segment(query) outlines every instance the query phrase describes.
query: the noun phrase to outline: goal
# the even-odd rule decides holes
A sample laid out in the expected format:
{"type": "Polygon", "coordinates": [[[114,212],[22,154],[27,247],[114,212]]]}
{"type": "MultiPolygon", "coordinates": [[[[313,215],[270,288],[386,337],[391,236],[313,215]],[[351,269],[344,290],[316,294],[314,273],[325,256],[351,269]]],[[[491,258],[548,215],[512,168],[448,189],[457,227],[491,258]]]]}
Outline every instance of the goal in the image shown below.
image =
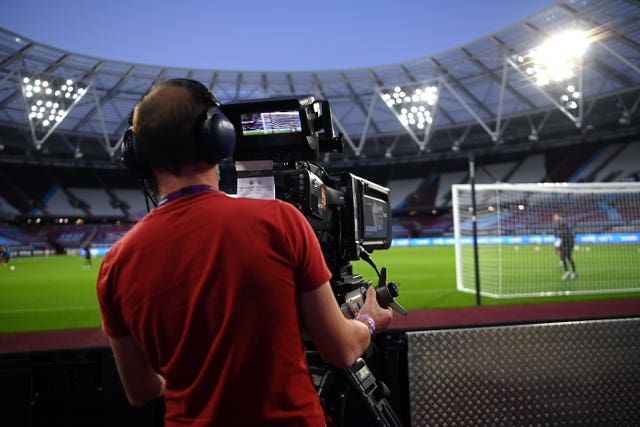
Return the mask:
{"type": "Polygon", "coordinates": [[[625,183],[477,184],[475,190],[476,216],[473,215],[472,187],[468,184],[452,186],[452,195],[457,282],[457,290],[476,293],[476,261],[478,272],[477,277],[481,295],[495,298],[595,293],[640,292],[640,183],[625,183]],[[577,273],[572,275],[571,262],[566,263],[571,273],[566,274],[560,255],[558,232],[553,219],[556,213],[571,227],[575,242],[571,253],[577,273]],[[474,239],[474,217],[476,231],[474,239]]]}

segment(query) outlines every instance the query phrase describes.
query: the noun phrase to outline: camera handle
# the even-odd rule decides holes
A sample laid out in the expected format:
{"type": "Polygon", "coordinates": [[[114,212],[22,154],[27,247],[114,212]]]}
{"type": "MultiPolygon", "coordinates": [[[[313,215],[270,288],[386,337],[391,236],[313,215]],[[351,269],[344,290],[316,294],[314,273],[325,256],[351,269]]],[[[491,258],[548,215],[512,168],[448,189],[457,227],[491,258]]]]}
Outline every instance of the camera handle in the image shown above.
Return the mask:
{"type": "MultiPolygon", "coordinates": [[[[343,315],[348,318],[354,318],[357,314],[364,303],[366,296],[366,291],[372,282],[363,280],[361,275],[352,275],[352,265],[348,263],[340,268],[338,278],[332,279],[331,283],[334,293],[338,298],[343,315]]],[[[358,247],[358,257],[371,265],[378,275],[378,283],[375,288],[376,294],[376,299],[379,305],[384,308],[390,307],[395,311],[404,316],[408,314],[407,310],[402,307],[396,300],[399,295],[398,287],[400,283],[390,282],[386,282],[386,269],[384,266],[379,272],[375,263],[370,255],[360,244],[358,247]]]]}
{"type": "MultiPolygon", "coordinates": [[[[343,314],[348,318],[354,318],[364,303],[366,296],[366,291],[372,282],[362,280],[360,275],[352,275],[350,279],[342,278],[342,283],[348,283],[352,290],[348,292],[344,293],[344,302],[340,307],[343,314]]],[[[384,266],[380,272],[377,286],[374,288],[376,292],[376,299],[379,305],[384,308],[391,308],[405,317],[408,313],[395,299],[399,294],[398,287],[399,283],[389,282],[386,281],[386,269],[384,266]]]]}

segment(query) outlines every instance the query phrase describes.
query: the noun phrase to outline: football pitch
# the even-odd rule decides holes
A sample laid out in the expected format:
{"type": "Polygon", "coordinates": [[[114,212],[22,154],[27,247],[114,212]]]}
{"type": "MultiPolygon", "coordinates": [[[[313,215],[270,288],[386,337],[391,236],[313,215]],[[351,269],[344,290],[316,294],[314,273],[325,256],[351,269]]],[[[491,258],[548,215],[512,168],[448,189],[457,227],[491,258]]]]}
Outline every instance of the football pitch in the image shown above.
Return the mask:
{"type": "MultiPolygon", "coordinates": [[[[100,318],[96,296],[95,283],[101,257],[93,257],[93,267],[84,268],[84,258],[79,256],[60,255],[48,257],[15,258],[10,262],[15,268],[0,267],[0,333],[91,328],[100,326],[100,318]]],[[[476,304],[475,294],[456,291],[455,257],[453,246],[413,246],[409,247],[393,247],[387,250],[373,251],[372,256],[378,268],[387,267],[387,280],[399,283],[399,303],[409,310],[472,306],[476,304]]],[[[543,296],[526,298],[482,298],[482,305],[510,304],[527,302],[564,301],[631,296],[638,297],[639,293],[629,293],[543,296]]],[[[362,261],[353,262],[354,273],[362,274],[368,280],[377,283],[376,273],[371,266],[362,261]]],[[[560,271],[557,265],[557,257],[547,256],[554,264],[548,269],[553,273],[548,279],[558,284],[560,271]]],[[[638,280],[637,268],[640,252],[628,259],[634,278],[638,280]]],[[[586,253],[576,254],[576,262],[589,265],[586,253]]],[[[530,273],[523,269],[519,275],[520,281],[530,273]]],[[[588,270],[583,270],[580,280],[586,280],[588,270]]],[[[589,267],[598,268],[595,263],[589,267]]],[[[600,277],[607,277],[607,272],[600,277]]]]}
{"type": "MultiPolygon", "coordinates": [[[[552,246],[546,245],[479,245],[478,254],[480,261],[480,275],[483,293],[498,297],[545,295],[559,295],[567,293],[596,293],[634,291],[640,291],[640,276],[638,267],[640,263],[640,244],[604,244],[576,245],[572,256],[578,273],[575,280],[562,280],[564,269],[552,246]]],[[[475,278],[473,260],[473,246],[462,246],[464,289],[475,290],[475,278]]]]}

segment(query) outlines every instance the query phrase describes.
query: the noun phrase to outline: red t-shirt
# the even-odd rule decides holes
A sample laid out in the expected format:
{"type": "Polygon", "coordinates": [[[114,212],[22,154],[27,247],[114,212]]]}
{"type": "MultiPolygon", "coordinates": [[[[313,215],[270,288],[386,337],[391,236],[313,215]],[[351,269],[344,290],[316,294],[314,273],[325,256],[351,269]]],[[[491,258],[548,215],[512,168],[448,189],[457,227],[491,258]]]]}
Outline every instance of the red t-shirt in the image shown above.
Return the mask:
{"type": "Polygon", "coordinates": [[[166,378],[166,426],[188,425],[193,426],[324,426],[323,412],[307,366],[299,319],[297,300],[299,293],[315,289],[330,279],[331,274],[324,261],[316,236],[304,216],[292,206],[279,200],[236,199],[214,190],[179,198],[153,210],[106,253],[101,266],[97,287],[105,334],[112,337],[131,335],[148,358],[152,367],[166,378]]]}

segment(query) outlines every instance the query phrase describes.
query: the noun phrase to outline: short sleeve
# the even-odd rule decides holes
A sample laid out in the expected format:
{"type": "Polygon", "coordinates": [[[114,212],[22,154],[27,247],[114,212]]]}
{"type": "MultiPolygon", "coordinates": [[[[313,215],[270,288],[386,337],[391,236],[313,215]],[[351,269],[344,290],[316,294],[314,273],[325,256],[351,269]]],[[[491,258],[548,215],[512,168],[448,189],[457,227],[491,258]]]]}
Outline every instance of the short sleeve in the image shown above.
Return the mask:
{"type": "Polygon", "coordinates": [[[307,292],[316,289],[331,279],[332,275],[327,265],[316,235],[308,221],[295,207],[283,202],[286,217],[288,222],[287,227],[291,237],[292,253],[293,257],[296,261],[295,270],[296,282],[300,292],[307,292]]]}
{"type": "Polygon", "coordinates": [[[130,333],[125,323],[120,311],[114,302],[114,293],[116,289],[115,283],[113,283],[113,261],[112,257],[113,253],[108,252],[105,256],[101,265],[97,280],[97,294],[102,321],[102,328],[106,335],[113,338],[125,336],[129,335],[130,333]]]}

